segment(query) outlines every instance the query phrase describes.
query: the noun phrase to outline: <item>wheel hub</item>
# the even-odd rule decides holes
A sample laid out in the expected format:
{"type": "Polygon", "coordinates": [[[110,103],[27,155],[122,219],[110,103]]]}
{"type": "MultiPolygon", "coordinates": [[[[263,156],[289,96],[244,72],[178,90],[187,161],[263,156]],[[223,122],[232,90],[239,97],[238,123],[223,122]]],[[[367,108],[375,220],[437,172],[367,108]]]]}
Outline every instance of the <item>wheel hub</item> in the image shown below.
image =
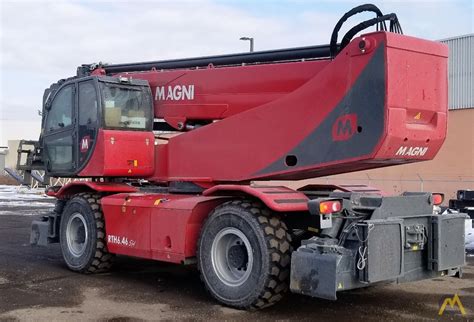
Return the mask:
{"type": "Polygon", "coordinates": [[[84,252],[87,246],[88,232],[86,221],[83,215],[79,213],[74,213],[69,219],[66,228],[66,239],[69,252],[74,256],[77,257],[81,256],[84,252]]]}
{"type": "Polygon", "coordinates": [[[247,251],[245,245],[239,243],[235,245],[231,246],[228,252],[228,259],[229,263],[232,267],[237,269],[240,270],[246,268],[246,265],[248,261],[248,256],[247,251]]]}
{"type": "Polygon", "coordinates": [[[239,286],[246,282],[250,275],[253,265],[253,249],[246,235],[239,229],[233,227],[229,227],[221,230],[214,238],[211,249],[211,258],[214,271],[220,281],[229,286],[239,286]]]}

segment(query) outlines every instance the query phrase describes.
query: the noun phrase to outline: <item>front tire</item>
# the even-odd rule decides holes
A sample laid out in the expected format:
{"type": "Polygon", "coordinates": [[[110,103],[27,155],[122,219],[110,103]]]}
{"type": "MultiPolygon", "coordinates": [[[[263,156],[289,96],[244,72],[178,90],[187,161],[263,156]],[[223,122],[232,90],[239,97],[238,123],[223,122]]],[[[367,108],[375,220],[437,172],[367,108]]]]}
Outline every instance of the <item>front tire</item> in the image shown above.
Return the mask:
{"type": "Polygon", "coordinates": [[[105,223],[100,204],[100,195],[89,193],[82,193],[77,195],[68,201],[61,216],[60,233],[60,242],[62,254],[65,262],[69,269],[83,273],[96,273],[108,271],[112,265],[113,255],[108,252],[105,239],[105,223]]]}
{"type": "Polygon", "coordinates": [[[214,209],[203,226],[198,244],[197,257],[202,280],[213,297],[223,304],[241,309],[258,309],[270,306],[280,300],[288,288],[289,280],[291,248],[291,239],[284,222],[261,203],[244,200],[235,200],[223,204],[214,209]]]}

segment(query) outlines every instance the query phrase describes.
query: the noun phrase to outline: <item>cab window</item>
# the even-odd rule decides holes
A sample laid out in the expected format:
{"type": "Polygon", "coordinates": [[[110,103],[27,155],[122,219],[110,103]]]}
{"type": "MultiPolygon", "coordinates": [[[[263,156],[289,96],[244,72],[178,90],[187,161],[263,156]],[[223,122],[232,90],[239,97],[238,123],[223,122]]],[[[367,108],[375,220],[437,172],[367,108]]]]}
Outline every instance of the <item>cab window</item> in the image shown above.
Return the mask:
{"type": "Polygon", "coordinates": [[[105,127],[113,129],[142,130],[151,130],[152,122],[152,108],[149,94],[144,87],[123,86],[114,84],[101,83],[101,88],[104,110],[105,127]]]}
{"type": "Polygon", "coordinates": [[[68,171],[72,169],[73,161],[73,143],[72,136],[64,136],[56,137],[59,135],[52,135],[52,136],[45,138],[45,142],[47,157],[50,163],[49,167],[55,170],[55,172],[68,171]]]}
{"type": "Polygon", "coordinates": [[[51,107],[48,113],[45,130],[49,132],[64,128],[69,126],[72,124],[73,100],[73,85],[69,85],[61,89],[55,97],[52,102],[51,107]]]}
{"type": "Polygon", "coordinates": [[[78,141],[79,145],[78,150],[78,168],[81,168],[86,162],[92,153],[97,134],[98,126],[98,102],[96,88],[92,80],[78,83],[78,117],[79,121],[78,136],[78,141]]]}
{"type": "Polygon", "coordinates": [[[98,107],[98,103],[96,94],[96,90],[93,82],[89,81],[87,82],[79,83],[79,126],[92,126],[97,123],[98,107]]]}

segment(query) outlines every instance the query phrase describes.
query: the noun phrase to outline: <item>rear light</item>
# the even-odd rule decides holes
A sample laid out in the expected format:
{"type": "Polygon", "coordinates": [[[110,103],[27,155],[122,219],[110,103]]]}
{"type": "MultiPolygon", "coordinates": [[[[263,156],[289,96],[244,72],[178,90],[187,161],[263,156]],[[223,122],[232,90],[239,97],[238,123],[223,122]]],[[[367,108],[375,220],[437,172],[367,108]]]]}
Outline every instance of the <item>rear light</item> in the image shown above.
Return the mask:
{"type": "Polygon", "coordinates": [[[313,228],[319,230],[330,228],[332,227],[332,213],[338,213],[342,211],[343,199],[325,198],[317,198],[308,201],[308,211],[313,216],[311,220],[312,224],[309,228],[313,228]]]}
{"type": "Polygon", "coordinates": [[[433,195],[432,193],[432,198],[434,206],[435,205],[437,205],[437,206],[442,204],[444,200],[444,194],[438,193],[434,193],[433,195]]]}
{"type": "Polygon", "coordinates": [[[341,202],[332,200],[333,201],[327,201],[321,202],[319,206],[320,214],[324,214],[326,215],[328,214],[340,212],[342,208],[341,202]]]}

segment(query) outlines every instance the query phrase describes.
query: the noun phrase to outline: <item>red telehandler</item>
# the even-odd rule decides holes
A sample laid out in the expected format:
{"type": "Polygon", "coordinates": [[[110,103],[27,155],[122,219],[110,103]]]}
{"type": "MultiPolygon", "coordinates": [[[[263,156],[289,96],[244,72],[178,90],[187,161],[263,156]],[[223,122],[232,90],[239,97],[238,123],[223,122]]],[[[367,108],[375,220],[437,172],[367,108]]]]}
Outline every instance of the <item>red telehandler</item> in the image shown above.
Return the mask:
{"type": "Polygon", "coordinates": [[[439,214],[436,206],[443,202],[442,195],[422,192],[406,192],[398,196],[389,196],[363,186],[308,185],[296,190],[267,183],[272,180],[297,180],[428,160],[435,157],[446,136],[447,114],[447,47],[440,43],[404,36],[395,13],[384,15],[376,6],[367,4],[355,8],[344,15],[335,27],[329,45],[196,58],[113,65],[92,64],[78,67],[77,76],[59,81],[46,90],[43,99],[42,133],[33,150],[28,152],[23,170],[44,169],[48,177],[90,178],[48,188],[47,194],[58,198],[54,212],[32,223],[31,243],[39,245],[59,242],[65,262],[71,270],[84,273],[104,272],[110,268],[115,255],[125,255],[187,265],[197,264],[204,284],[212,296],[223,304],[242,309],[264,308],[278,302],[287,290],[315,297],[335,300],[337,292],[364,287],[381,282],[405,282],[442,276],[459,276],[465,263],[464,234],[464,214],[439,214]],[[338,33],[348,17],[368,10],[376,16],[355,26],[338,43],[338,33]],[[354,37],[369,26],[377,26],[377,31],[354,37]]]}

